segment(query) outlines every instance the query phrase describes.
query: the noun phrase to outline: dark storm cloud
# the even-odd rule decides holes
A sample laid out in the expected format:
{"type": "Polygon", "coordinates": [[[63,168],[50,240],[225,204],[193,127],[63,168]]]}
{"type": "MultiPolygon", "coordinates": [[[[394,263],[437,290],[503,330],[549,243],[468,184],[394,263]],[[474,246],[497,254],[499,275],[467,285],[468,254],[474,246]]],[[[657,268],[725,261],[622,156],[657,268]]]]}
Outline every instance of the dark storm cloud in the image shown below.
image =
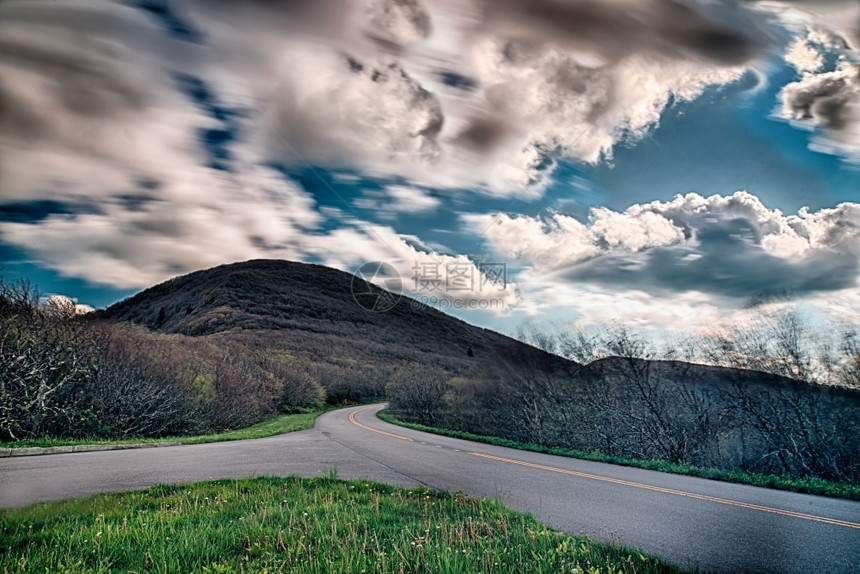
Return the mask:
{"type": "Polygon", "coordinates": [[[104,69],[103,64],[95,59],[85,59],[79,54],[65,52],[53,47],[36,46],[0,38],[0,63],[42,74],[54,80],[51,84],[56,97],[69,111],[82,115],[99,116],[119,107],[142,108],[143,100],[141,92],[130,86],[119,77],[104,69]]]}
{"type": "MultiPolygon", "coordinates": [[[[756,225],[743,218],[723,219],[709,217],[691,221],[695,246],[688,245],[656,248],[643,253],[604,256],[573,267],[561,275],[568,280],[614,286],[629,287],[662,294],[696,291],[740,299],[755,299],[771,293],[788,293],[799,296],[854,287],[860,270],[857,256],[849,252],[821,250],[799,259],[779,258],[765,251],[760,244],[761,237],[756,225]]],[[[852,237],[858,237],[856,228],[852,237]]]]}
{"type": "Polygon", "coordinates": [[[783,94],[783,100],[787,110],[794,118],[806,120],[815,120],[830,129],[837,130],[844,129],[848,121],[848,107],[856,94],[856,86],[860,85],[860,66],[852,74],[827,73],[809,77],[797,83],[786,87],[783,94]]]}
{"type": "Polygon", "coordinates": [[[141,74],[120,64],[120,54],[125,50],[132,51],[145,44],[146,30],[135,29],[123,16],[123,7],[113,4],[97,7],[78,2],[62,3],[18,0],[0,3],[0,136],[15,137],[17,142],[55,140],[71,137],[86,138],[87,131],[98,121],[115,118],[125,112],[142,112],[148,105],[151,93],[141,74]]]}
{"type": "Polygon", "coordinates": [[[512,136],[515,130],[505,121],[496,117],[482,115],[469,120],[466,126],[455,138],[455,144],[481,154],[490,153],[512,136]]]}
{"type": "Polygon", "coordinates": [[[756,20],[748,11],[730,4],[718,5],[722,13],[688,0],[643,0],[626,5],[595,0],[483,0],[486,27],[503,31],[515,37],[541,42],[548,39],[590,49],[605,56],[617,59],[628,53],[641,51],[658,53],[674,57],[691,57],[727,65],[742,64],[754,58],[768,42],[763,30],[750,23],[756,20]]]}
{"type": "Polygon", "coordinates": [[[4,133],[16,138],[27,139],[34,139],[43,136],[47,129],[43,118],[21,98],[17,96],[0,84],[0,132],[4,133]]]}
{"type": "Polygon", "coordinates": [[[181,4],[187,5],[191,14],[191,24],[195,25],[197,20],[219,21],[228,25],[232,23],[243,25],[253,22],[258,27],[268,29],[278,29],[284,33],[288,31],[329,36],[344,34],[348,23],[348,16],[354,11],[350,0],[184,0],[181,4]]]}

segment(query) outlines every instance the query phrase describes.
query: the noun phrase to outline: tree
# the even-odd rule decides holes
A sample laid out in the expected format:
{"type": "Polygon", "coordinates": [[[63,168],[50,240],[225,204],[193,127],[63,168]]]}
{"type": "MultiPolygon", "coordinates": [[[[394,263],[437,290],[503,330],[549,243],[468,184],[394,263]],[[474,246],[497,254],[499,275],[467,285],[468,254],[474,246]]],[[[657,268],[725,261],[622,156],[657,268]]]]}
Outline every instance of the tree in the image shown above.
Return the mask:
{"type": "Polygon", "coordinates": [[[0,440],[15,440],[51,434],[80,436],[92,429],[94,417],[91,407],[92,381],[96,371],[97,348],[84,324],[60,306],[41,306],[39,293],[29,283],[22,281],[10,283],[0,280],[0,440]]]}
{"type": "Polygon", "coordinates": [[[391,407],[400,413],[423,424],[433,424],[439,422],[442,414],[445,409],[445,396],[449,389],[449,375],[444,371],[416,363],[410,363],[395,370],[392,374],[386,389],[391,407]]]}

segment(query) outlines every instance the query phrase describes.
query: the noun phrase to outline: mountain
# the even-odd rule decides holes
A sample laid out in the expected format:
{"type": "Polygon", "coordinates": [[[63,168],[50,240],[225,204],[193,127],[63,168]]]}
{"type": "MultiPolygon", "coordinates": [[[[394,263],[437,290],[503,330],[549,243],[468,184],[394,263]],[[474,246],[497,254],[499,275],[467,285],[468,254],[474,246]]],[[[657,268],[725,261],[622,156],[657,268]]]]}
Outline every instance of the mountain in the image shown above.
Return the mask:
{"type": "Polygon", "coordinates": [[[318,371],[348,369],[339,377],[378,378],[375,388],[384,388],[386,374],[401,366],[415,364],[443,368],[452,375],[464,376],[475,372],[480,361],[496,355],[509,355],[511,349],[556,365],[568,365],[567,361],[490,330],[474,326],[403,296],[393,307],[381,313],[361,306],[353,293],[383,295],[382,289],[348,273],[317,265],[277,260],[253,260],[248,262],[225,265],[175,278],[150,288],[99,313],[100,318],[137,324],[158,332],[236,341],[253,348],[289,354],[318,371]]]}
{"type": "Polygon", "coordinates": [[[189,356],[196,366],[184,367],[188,360],[174,360],[172,372],[192,369],[180,387],[206,397],[206,381],[213,379],[222,410],[239,403],[244,390],[256,384],[255,396],[272,398],[270,407],[257,407],[258,418],[278,408],[385,396],[400,415],[418,422],[530,442],[623,456],[845,480],[860,476],[860,429],[855,415],[860,406],[860,392],[800,382],[767,373],[670,361],[649,361],[631,357],[611,357],[580,365],[492,331],[471,325],[403,296],[385,312],[368,311],[368,300],[391,294],[348,273],[316,265],[274,260],[256,260],[195,272],[152,287],[97,314],[97,318],[111,323],[136,324],[171,348],[207,345],[205,359],[189,356]]]}
{"type": "Polygon", "coordinates": [[[171,279],[112,306],[102,313],[104,317],[137,323],[158,331],[199,336],[235,331],[296,330],[312,333],[343,333],[344,328],[356,333],[382,331],[376,334],[389,342],[403,342],[403,335],[411,342],[425,342],[440,348],[450,345],[460,345],[464,355],[469,344],[483,346],[512,340],[497,333],[471,325],[404,297],[388,311],[376,312],[363,308],[353,294],[383,294],[382,289],[350,274],[323,266],[277,260],[253,260],[248,262],[225,265],[171,279]]]}

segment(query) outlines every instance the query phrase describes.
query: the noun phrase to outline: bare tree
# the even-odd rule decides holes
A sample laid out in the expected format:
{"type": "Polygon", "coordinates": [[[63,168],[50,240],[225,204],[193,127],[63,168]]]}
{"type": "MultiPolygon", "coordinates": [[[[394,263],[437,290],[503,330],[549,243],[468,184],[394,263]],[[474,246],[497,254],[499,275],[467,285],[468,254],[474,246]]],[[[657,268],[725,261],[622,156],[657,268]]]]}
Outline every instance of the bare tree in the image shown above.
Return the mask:
{"type": "Polygon", "coordinates": [[[8,283],[0,280],[0,439],[11,440],[67,432],[85,432],[94,419],[92,411],[89,407],[91,384],[95,371],[94,361],[97,350],[84,325],[65,316],[56,309],[46,309],[41,306],[38,292],[27,282],[8,283]]]}
{"type": "Polygon", "coordinates": [[[387,387],[387,393],[392,408],[409,417],[421,423],[432,424],[437,423],[445,407],[445,395],[450,389],[448,382],[450,377],[446,372],[415,363],[411,363],[395,370],[387,387]]]}

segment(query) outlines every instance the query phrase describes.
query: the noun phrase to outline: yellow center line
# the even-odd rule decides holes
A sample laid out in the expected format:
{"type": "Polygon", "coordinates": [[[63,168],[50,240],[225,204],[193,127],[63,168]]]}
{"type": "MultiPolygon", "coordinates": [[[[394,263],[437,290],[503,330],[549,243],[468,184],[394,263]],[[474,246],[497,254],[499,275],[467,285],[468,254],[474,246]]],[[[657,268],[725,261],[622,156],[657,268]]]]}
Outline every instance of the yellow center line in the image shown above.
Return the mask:
{"type": "Polygon", "coordinates": [[[360,409],[356,410],[350,413],[349,420],[354,424],[366,430],[387,436],[402,440],[405,440],[410,442],[414,442],[413,439],[399,435],[394,434],[375,429],[358,422],[355,418],[356,414],[372,408],[373,407],[367,407],[360,409]]]}
{"type": "MultiPolygon", "coordinates": [[[[694,493],[592,474],[526,462],[518,460],[469,451],[467,454],[483,458],[537,469],[626,486],[711,502],[807,520],[838,526],[860,529],[860,523],[851,522],[785,510],[694,493]]],[[[375,433],[410,442],[415,442],[411,438],[379,430],[360,423],[355,419],[355,415],[373,407],[365,407],[351,412],[349,416],[350,421],[361,428],[375,433]]],[[[457,448],[453,450],[460,452],[457,448]]]]}
{"type": "Polygon", "coordinates": [[[606,482],[648,490],[744,508],[839,526],[860,529],[860,524],[856,523],[774,508],[699,494],[618,479],[575,471],[526,462],[474,452],[469,452],[470,455],[507,463],[553,472],[606,482]]]}

